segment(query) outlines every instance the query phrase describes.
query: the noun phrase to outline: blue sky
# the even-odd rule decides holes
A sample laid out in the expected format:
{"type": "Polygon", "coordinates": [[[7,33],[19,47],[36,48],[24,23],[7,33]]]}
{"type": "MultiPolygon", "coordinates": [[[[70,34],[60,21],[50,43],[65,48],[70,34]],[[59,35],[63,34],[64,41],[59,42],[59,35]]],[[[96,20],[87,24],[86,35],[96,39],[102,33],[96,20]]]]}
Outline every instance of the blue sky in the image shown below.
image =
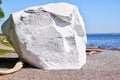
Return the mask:
{"type": "MultiPolygon", "coordinates": [[[[83,18],[85,25],[85,26],[87,33],[120,33],[120,0],[3,0],[2,7],[5,13],[5,19],[4,17],[3,21],[6,20],[11,13],[15,12],[28,7],[32,6],[36,6],[49,3],[60,2],[67,2],[75,5],[78,6],[80,12],[83,18]]],[[[2,22],[0,23],[1,25],[2,23],[2,22]]]]}

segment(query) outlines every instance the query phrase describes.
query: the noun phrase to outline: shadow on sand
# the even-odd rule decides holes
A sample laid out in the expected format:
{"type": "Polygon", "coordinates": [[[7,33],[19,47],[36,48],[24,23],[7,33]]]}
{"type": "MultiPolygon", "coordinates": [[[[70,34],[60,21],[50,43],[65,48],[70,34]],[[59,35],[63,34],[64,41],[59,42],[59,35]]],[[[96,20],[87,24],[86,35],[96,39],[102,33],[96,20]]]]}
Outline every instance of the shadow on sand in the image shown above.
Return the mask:
{"type": "MultiPolygon", "coordinates": [[[[18,61],[18,58],[9,58],[3,57],[1,58],[0,59],[0,66],[1,70],[3,68],[7,69],[5,68],[13,68],[18,61]]],[[[23,69],[24,68],[35,68],[35,67],[25,62],[24,63],[23,69]]]]}

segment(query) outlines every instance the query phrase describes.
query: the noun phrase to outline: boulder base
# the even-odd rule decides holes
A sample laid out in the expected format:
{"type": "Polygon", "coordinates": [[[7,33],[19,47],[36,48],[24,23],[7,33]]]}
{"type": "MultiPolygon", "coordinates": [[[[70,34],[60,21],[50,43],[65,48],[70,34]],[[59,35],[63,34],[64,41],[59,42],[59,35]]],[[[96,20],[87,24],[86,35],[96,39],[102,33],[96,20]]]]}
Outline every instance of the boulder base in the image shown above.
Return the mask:
{"type": "Polygon", "coordinates": [[[77,7],[73,5],[66,3],[51,3],[53,4],[49,4],[40,6],[31,7],[15,13],[11,14],[9,18],[2,26],[2,30],[4,34],[5,35],[6,35],[8,39],[11,43],[15,49],[20,58],[32,65],[37,67],[40,68],[49,70],[54,69],[79,69],[85,64],[86,60],[86,33],[84,28],[84,24],[81,16],[79,12],[77,7]]]}

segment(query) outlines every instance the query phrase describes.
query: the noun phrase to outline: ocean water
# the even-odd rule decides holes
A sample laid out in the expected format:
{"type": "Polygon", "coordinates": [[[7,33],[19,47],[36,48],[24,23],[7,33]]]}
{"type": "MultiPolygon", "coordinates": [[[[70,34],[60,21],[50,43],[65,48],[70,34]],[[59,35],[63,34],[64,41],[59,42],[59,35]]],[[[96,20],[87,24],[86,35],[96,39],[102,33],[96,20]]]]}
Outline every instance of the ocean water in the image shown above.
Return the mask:
{"type": "Polygon", "coordinates": [[[88,34],[87,37],[88,40],[87,45],[90,46],[104,48],[115,49],[119,49],[120,51],[120,34],[88,34]]]}

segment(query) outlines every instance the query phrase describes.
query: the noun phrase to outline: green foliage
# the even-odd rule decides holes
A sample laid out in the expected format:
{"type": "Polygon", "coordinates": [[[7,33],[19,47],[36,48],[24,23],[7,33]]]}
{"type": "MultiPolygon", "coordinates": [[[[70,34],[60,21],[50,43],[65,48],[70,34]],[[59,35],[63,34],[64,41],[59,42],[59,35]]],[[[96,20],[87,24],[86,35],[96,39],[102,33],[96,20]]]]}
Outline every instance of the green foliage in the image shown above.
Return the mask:
{"type": "Polygon", "coordinates": [[[8,42],[3,42],[1,43],[9,47],[13,48],[13,46],[8,42]]]}
{"type": "Polygon", "coordinates": [[[1,43],[7,40],[5,36],[0,36],[0,41],[1,43]]]}
{"type": "Polygon", "coordinates": [[[0,7],[0,18],[3,18],[5,16],[3,11],[0,7]]]}
{"type": "MultiPolygon", "coordinates": [[[[0,5],[0,17],[1,18],[3,18],[5,16],[3,11],[0,5]]],[[[2,3],[2,0],[0,0],[0,4],[2,3]]]]}
{"type": "Polygon", "coordinates": [[[9,47],[13,48],[13,46],[8,42],[3,42],[1,43],[9,47]]]}
{"type": "Polygon", "coordinates": [[[2,0],[0,0],[0,4],[2,4],[2,0]]]}
{"type": "Polygon", "coordinates": [[[13,46],[9,43],[11,42],[8,42],[5,36],[0,36],[0,43],[1,43],[9,47],[13,48],[13,46]]]}
{"type": "Polygon", "coordinates": [[[12,50],[8,50],[0,49],[0,55],[2,55],[10,53],[14,53],[16,51],[12,50]]]}

